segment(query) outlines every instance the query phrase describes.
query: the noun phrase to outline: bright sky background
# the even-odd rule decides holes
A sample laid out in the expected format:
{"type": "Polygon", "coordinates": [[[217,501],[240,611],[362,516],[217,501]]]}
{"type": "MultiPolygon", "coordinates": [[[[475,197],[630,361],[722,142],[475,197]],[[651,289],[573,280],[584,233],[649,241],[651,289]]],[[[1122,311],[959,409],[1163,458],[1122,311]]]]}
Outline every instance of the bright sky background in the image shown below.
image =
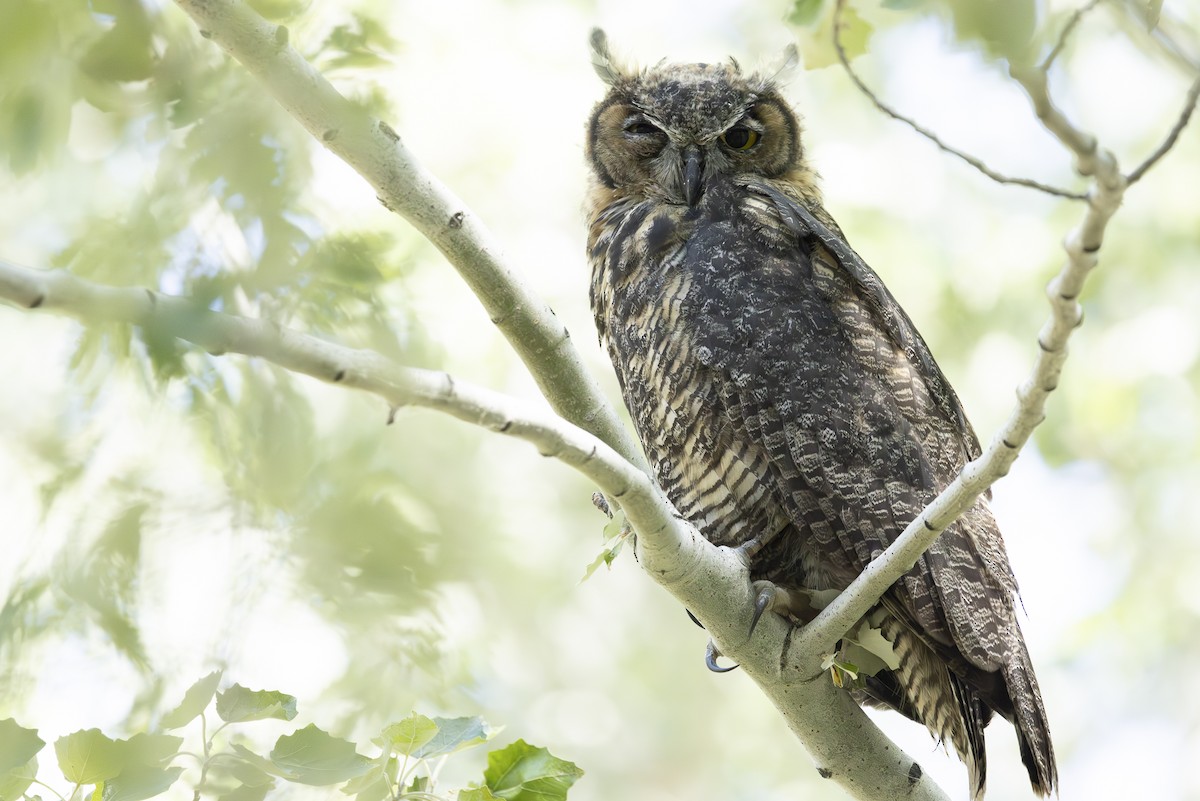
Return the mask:
{"type": "MultiPolygon", "coordinates": [[[[605,27],[616,50],[639,62],[736,58],[746,66],[772,62],[793,38],[784,2],[598,0],[588,4],[449,0],[394,3],[395,67],[381,79],[399,114],[393,123],[411,150],[488,222],[509,256],[563,318],[614,398],[619,396],[592,334],[582,251],[583,122],[603,88],[590,69],[585,38],[592,24],[605,27]]],[[[485,439],[473,457],[509,475],[496,477],[498,535],[550,572],[568,567],[553,610],[536,605],[538,588],[513,589],[513,597],[532,605],[499,612],[464,587],[447,587],[442,601],[447,649],[487,642],[486,672],[469,692],[515,733],[580,762],[590,773],[571,793],[572,801],[599,801],[622,764],[602,761],[616,740],[640,744],[663,765],[663,785],[638,787],[637,801],[691,798],[672,777],[694,764],[730,759],[729,773],[747,769],[764,745],[739,733],[766,730],[799,774],[811,767],[744,677],[699,677],[703,638],[627,558],[585,584],[570,586],[599,544],[527,513],[559,504],[544,497],[549,468],[520,446],[485,439]],[[725,753],[674,753],[660,744],[688,724],[645,709],[686,689],[706,693],[681,702],[695,707],[712,701],[725,753]],[[647,680],[614,678],[613,655],[655,661],[647,680]],[[629,640],[665,641],[660,653],[622,650],[629,640]],[[507,632],[507,616],[529,617],[507,632]],[[660,682],[681,672],[679,689],[660,682]]],[[[1176,710],[1152,706],[1119,720],[1102,719],[1126,690],[1139,676],[1077,647],[1081,629],[1112,602],[1125,578],[1116,543],[1135,534],[1112,478],[1094,462],[1052,468],[1031,448],[996,490],[993,506],[1006,536],[1028,616],[1022,621],[1048,702],[1060,757],[1064,799],[1200,798],[1200,782],[1186,760],[1200,751],[1200,726],[1180,712],[1198,707],[1186,665],[1173,674],[1187,700],[1176,710]]],[[[165,705],[217,661],[236,664],[238,682],[317,700],[345,669],[348,657],[339,632],[287,588],[291,579],[278,536],[231,530],[217,474],[188,457],[198,446],[169,403],[119,381],[104,404],[106,437],[93,458],[99,464],[145,463],[149,481],[171,502],[161,538],[147,552],[140,624],[159,671],[168,677],[165,705]]],[[[938,326],[924,255],[937,252],[972,314],[991,316],[1004,289],[1019,281],[1036,305],[1065,229],[1060,205],[1024,190],[994,186],[868,106],[837,69],[798,73],[788,91],[806,120],[808,151],[823,179],[829,208],[920,325],[938,326]],[[908,237],[874,225],[879,215],[899,223],[908,237]]],[[[1004,172],[1068,181],[1067,162],[1030,115],[1025,99],[1000,72],[947,41],[941,27],[925,22],[880,34],[859,69],[888,101],[1004,172]]],[[[1071,81],[1055,81],[1066,106],[1120,154],[1142,154],[1181,102],[1186,82],[1101,28],[1072,59],[1071,81]]],[[[142,681],[96,634],[70,632],[36,654],[37,683],[24,698],[0,702],[0,715],[35,722],[46,741],[81,727],[119,728],[142,681]]],[[[1101,328],[1084,327],[1064,381],[1108,373],[1123,380],[1193,381],[1200,337],[1195,307],[1180,296],[1101,328]]],[[[466,379],[535,398],[525,372],[504,359],[487,319],[450,271],[423,270],[404,289],[421,322],[451,355],[449,369],[466,379]]],[[[0,341],[8,342],[0,420],[31,429],[62,419],[46,398],[64,398],[63,367],[77,331],[62,319],[0,309],[0,341]]],[[[0,449],[0,590],[59,556],[76,531],[79,507],[41,518],[37,487],[49,479],[18,452],[0,449]]],[[[1006,416],[1033,356],[1035,330],[1006,330],[1001,321],[951,376],[984,440],[1006,416]]],[[[1115,223],[1114,237],[1137,237],[1136,222],[1159,212],[1194,221],[1200,165],[1194,128],[1167,167],[1147,180],[1115,223]]],[[[314,204],[330,229],[395,225],[359,177],[322,150],[315,158],[314,204]]],[[[79,103],[70,148],[74,159],[109,170],[117,188],[144,180],[155,154],[116,150],[96,112],[79,103]]],[[[877,719],[957,799],[966,798],[964,771],[933,748],[926,732],[890,714],[877,719]]],[[[1001,721],[990,730],[991,801],[1028,795],[1012,736],[1001,721]]],[[[4,227],[6,257],[38,265],[61,234],[50,221],[4,227]]],[[[218,208],[204,208],[213,237],[235,262],[253,249],[218,208]]],[[[66,188],[48,181],[30,197],[0,188],[0,216],[12,220],[66,188]]],[[[813,785],[744,778],[742,799],[792,799],[813,785]]],[[[329,430],[351,404],[338,389],[306,389],[329,430]]],[[[422,426],[430,413],[406,412],[385,441],[402,442],[404,425],[422,426]]],[[[1195,412],[1171,417],[1182,439],[1196,440],[1195,412]]],[[[1137,271],[1138,263],[1104,263],[1103,269],[1137,271]]]]}

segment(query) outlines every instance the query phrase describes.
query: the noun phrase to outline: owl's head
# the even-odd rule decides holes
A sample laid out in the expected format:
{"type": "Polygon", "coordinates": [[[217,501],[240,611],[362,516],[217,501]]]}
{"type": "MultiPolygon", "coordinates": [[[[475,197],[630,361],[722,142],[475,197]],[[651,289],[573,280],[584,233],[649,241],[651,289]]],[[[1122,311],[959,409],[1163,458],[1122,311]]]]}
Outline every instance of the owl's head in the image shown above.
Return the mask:
{"type": "Polygon", "coordinates": [[[799,121],[776,87],[777,77],[797,62],[795,47],[789,47],[780,67],[767,73],[744,74],[735,60],[722,64],[664,64],[641,70],[626,68],[612,57],[604,31],[592,30],[593,67],[610,88],[606,97],[594,108],[588,125],[587,154],[596,178],[603,186],[691,206],[700,200],[707,184],[717,176],[783,178],[791,171],[804,170],[799,121]]]}

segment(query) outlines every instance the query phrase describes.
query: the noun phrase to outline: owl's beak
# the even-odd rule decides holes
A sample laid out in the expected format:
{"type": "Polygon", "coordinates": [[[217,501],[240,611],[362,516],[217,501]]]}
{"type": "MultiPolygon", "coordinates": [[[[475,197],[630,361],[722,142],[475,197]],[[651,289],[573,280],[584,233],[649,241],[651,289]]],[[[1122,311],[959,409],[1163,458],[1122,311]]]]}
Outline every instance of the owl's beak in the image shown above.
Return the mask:
{"type": "Polygon", "coordinates": [[[693,145],[685,148],[682,153],[683,160],[684,198],[689,206],[695,206],[702,194],[703,156],[699,147],[693,145]]]}

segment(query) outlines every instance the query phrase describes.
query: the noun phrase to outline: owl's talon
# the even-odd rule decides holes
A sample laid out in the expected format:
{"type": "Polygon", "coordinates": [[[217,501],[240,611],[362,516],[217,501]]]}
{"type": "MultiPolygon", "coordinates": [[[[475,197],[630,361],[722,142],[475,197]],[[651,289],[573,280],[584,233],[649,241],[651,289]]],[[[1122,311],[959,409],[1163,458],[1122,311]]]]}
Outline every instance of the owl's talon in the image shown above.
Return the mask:
{"type": "Polygon", "coordinates": [[[717,659],[722,656],[714,641],[710,639],[706,647],[705,663],[709,670],[715,673],[724,673],[737,669],[737,664],[727,667],[722,667],[717,663],[717,659]]]}
{"type": "Polygon", "coordinates": [[[755,610],[751,622],[748,634],[752,635],[763,613],[772,608],[775,604],[777,596],[780,592],[776,586],[767,582],[756,582],[755,586],[759,588],[759,591],[755,601],[755,610]]]}
{"type": "Polygon", "coordinates": [[[760,537],[754,537],[737,546],[734,550],[737,554],[747,566],[753,564],[754,557],[759,553],[765,544],[760,537]]]}

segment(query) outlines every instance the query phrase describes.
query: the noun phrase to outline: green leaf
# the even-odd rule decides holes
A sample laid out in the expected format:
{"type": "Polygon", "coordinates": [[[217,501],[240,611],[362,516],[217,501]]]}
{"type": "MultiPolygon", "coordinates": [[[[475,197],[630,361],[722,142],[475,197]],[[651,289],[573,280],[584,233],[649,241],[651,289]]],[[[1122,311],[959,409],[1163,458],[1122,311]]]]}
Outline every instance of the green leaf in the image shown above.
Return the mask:
{"type": "MultiPolygon", "coordinates": [[[[239,761],[231,761],[224,768],[242,784],[249,787],[259,787],[273,784],[274,778],[270,773],[255,763],[239,761]]],[[[264,763],[271,765],[267,760],[258,757],[264,763]]]]}
{"type": "MultiPolygon", "coordinates": [[[[810,70],[823,68],[840,62],[838,57],[833,38],[833,14],[829,13],[821,18],[820,23],[800,32],[799,37],[799,48],[802,55],[805,68],[810,70]]],[[[842,28],[840,41],[848,59],[852,60],[866,52],[872,26],[858,15],[852,7],[845,7],[841,15],[842,28]]]]}
{"type": "Polygon", "coordinates": [[[116,743],[122,762],[127,765],[136,765],[148,767],[159,767],[177,754],[183,742],[183,737],[160,734],[139,733],[127,740],[118,740],[116,743]]]}
{"type": "Polygon", "coordinates": [[[786,20],[793,25],[802,26],[811,25],[819,18],[825,4],[825,0],[795,0],[791,11],[786,20]]]}
{"type": "Polygon", "coordinates": [[[114,26],[98,39],[79,60],[79,68],[92,77],[102,81],[130,82],[144,80],[152,76],[155,59],[153,33],[147,11],[143,4],[134,0],[113,4],[116,17],[114,26]]]}
{"type": "Polygon", "coordinates": [[[233,750],[245,763],[254,767],[265,773],[276,776],[284,777],[284,774],[278,769],[274,763],[239,743],[234,743],[232,746],[233,750]]]}
{"type": "Polygon", "coordinates": [[[891,10],[900,11],[905,11],[917,8],[925,4],[928,0],[882,0],[881,7],[891,10]]]}
{"type": "Polygon", "coordinates": [[[948,0],[952,13],[956,33],[960,40],[976,40],[982,43],[986,52],[993,57],[1006,59],[1017,64],[1027,62],[1033,55],[1032,43],[1038,20],[1037,3],[1033,0],[948,0]]]}
{"type": "Polygon", "coordinates": [[[141,801],[159,795],[167,790],[179,777],[183,770],[182,767],[161,768],[139,765],[123,771],[116,777],[109,780],[104,784],[101,801],[141,801]]]}
{"type": "Polygon", "coordinates": [[[219,683],[222,671],[217,670],[198,680],[187,690],[183,699],[177,707],[163,717],[161,724],[164,729],[173,729],[181,727],[192,721],[206,709],[212,698],[219,683]]]}
{"type": "Polygon", "coordinates": [[[45,742],[38,737],[36,730],[23,728],[10,717],[0,721],[0,774],[6,773],[17,768],[22,768],[45,746],[45,742]]]}
{"type": "Polygon", "coordinates": [[[448,718],[435,717],[433,719],[438,728],[437,734],[420,748],[413,755],[419,758],[427,758],[451,753],[487,741],[495,734],[481,717],[470,717],[448,718]]]}
{"type": "MultiPolygon", "coordinates": [[[[38,766],[36,753],[23,765],[12,767],[0,774],[0,801],[15,801],[21,798],[36,777],[38,766]]],[[[11,754],[0,750],[0,756],[7,762],[11,754]]]]}
{"type": "Polygon", "coordinates": [[[572,763],[552,756],[547,749],[533,746],[522,740],[518,740],[506,748],[490,752],[484,776],[486,786],[493,794],[509,801],[564,801],[568,790],[583,774],[582,770],[572,763]]]}
{"type": "Polygon", "coordinates": [[[266,719],[292,720],[297,715],[296,698],[278,691],[252,691],[236,683],[225,692],[217,694],[216,710],[221,719],[227,722],[243,722],[266,719]]]}
{"type": "Polygon", "coordinates": [[[340,790],[344,795],[355,795],[355,801],[381,801],[392,796],[391,786],[396,780],[399,770],[399,761],[388,752],[386,765],[381,761],[377,759],[366,773],[349,781],[340,790]]]}
{"type": "Polygon", "coordinates": [[[125,766],[119,744],[103,735],[98,729],[79,730],[60,738],[55,742],[55,750],[60,768],[65,778],[77,784],[95,784],[117,776],[125,766]]]}
{"type": "Polygon", "coordinates": [[[387,743],[393,750],[406,755],[412,755],[421,747],[430,741],[439,731],[438,724],[429,718],[412,712],[409,717],[397,723],[391,724],[384,728],[382,734],[387,743]]]}
{"type": "Polygon", "coordinates": [[[270,755],[271,760],[285,778],[298,783],[321,786],[339,783],[363,774],[370,769],[372,761],[356,752],[354,743],[334,737],[311,724],[290,735],[280,737],[270,755]]]}
{"type": "Polygon", "coordinates": [[[254,786],[246,785],[242,785],[230,791],[223,793],[218,797],[218,801],[262,801],[270,790],[274,787],[274,780],[268,783],[254,786]]]}
{"type": "Polygon", "coordinates": [[[632,536],[632,530],[624,521],[623,511],[619,516],[620,523],[615,519],[605,526],[605,533],[610,537],[604,544],[598,556],[587,566],[584,576],[580,579],[581,584],[592,576],[601,564],[610,567],[632,536]],[[615,529],[615,533],[610,533],[610,529],[615,529]]]}
{"type": "Polygon", "coordinates": [[[495,795],[486,787],[472,788],[460,791],[457,797],[457,801],[503,801],[495,795]]]}

